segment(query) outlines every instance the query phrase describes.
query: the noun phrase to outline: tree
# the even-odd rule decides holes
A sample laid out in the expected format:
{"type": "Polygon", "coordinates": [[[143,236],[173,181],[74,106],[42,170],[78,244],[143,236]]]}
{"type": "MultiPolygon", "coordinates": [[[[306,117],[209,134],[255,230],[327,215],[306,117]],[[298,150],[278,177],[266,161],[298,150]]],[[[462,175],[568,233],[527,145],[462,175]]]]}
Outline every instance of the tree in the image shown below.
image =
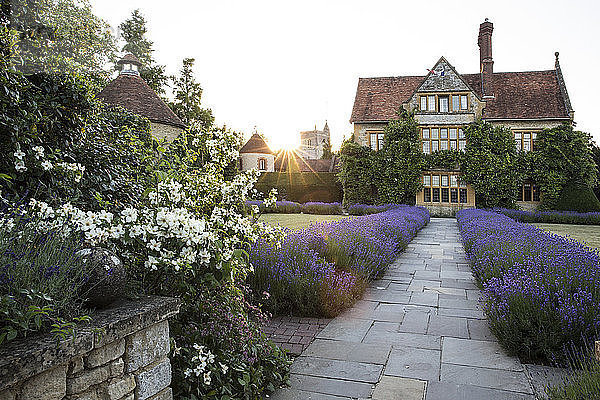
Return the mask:
{"type": "Polygon", "coordinates": [[[214,119],[211,109],[206,109],[201,107],[202,87],[195,79],[193,69],[195,58],[184,58],[179,77],[172,76],[173,85],[174,101],[170,103],[171,108],[186,125],[190,125],[197,122],[204,129],[208,129],[212,126],[214,119]]]}
{"type": "Polygon", "coordinates": [[[376,162],[379,173],[376,177],[378,184],[378,203],[414,203],[416,193],[422,188],[420,178],[424,166],[424,162],[418,132],[418,125],[412,114],[402,111],[399,120],[390,121],[384,131],[385,143],[383,149],[377,152],[376,162]]]}
{"type": "Polygon", "coordinates": [[[3,11],[9,10],[10,16],[9,23],[18,44],[12,54],[14,63],[24,72],[28,74],[42,72],[57,72],[72,71],[96,77],[98,87],[102,86],[109,77],[106,65],[115,59],[116,41],[107,22],[93,14],[89,0],[42,0],[36,1],[16,0],[12,2],[3,1],[3,11]],[[11,2],[10,6],[4,5],[11,2]]]}
{"type": "Polygon", "coordinates": [[[464,178],[475,190],[477,206],[481,208],[501,207],[514,208],[518,189],[522,182],[518,171],[517,154],[511,130],[505,127],[495,127],[486,122],[478,121],[467,126],[465,130],[467,145],[461,165],[461,172],[464,178]]]}
{"type": "Polygon", "coordinates": [[[331,159],[333,155],[331,147],[331,145],[328,141],[324,141],[323,146],[323,153],[321,157],[321,159],[331,159]]]}
{"type": "Polygon", "coordinates": [[[564,187],[568,184],[593,188],[598,181],[596,165],[594,161],[589,134],[574,130],[572,125],[564,124],[558,127],[543,130],[537,136],[533,177],[540,187],[543,198],[543,206],[550,209],[554,207],[564,187]]]}
{"type": "Polygon", "coordinates": [[[165,66],[156,64],[152,54],[153,52],[153,42],[144,37],[147,33],[146,20],[137,8],[132,13],[131,17],[120,24],[121,36],[126,42],[122,49],[123,52],[131,53],[137,57],[142,64],[140,71],[140,75],[155,92],[160,95],[164,95],[169,78],[165,73],[165,66]]]}

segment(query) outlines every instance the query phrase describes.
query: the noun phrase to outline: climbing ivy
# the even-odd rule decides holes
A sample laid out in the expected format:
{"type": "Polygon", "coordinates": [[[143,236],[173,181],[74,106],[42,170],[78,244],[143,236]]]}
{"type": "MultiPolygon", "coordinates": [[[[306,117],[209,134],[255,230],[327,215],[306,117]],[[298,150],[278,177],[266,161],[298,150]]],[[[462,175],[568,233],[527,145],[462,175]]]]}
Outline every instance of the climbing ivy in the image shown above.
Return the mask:
{"type": "Polygon", "coordinates": [[[476,204],[480,207],[502,207],[511,208],[515,206],[518,190],[522,182],[522,179],[517,168],[517,154],[512,133],[509,128],[496,126],[481,121],[477,121],[465,127],[465,132],[467,143],[460,167],[462,178],[475,189],[476,197],[476,204]]]}
{"type": "Polygon", "coordinates": [[[513,135],[509,128],[493,125],[479,120],[464,127],[467,141],[466,151],[443,150],[428,154],[421,153],[417,122],[412,114],[401,112],[399,120],[390,121],[385,130],[385,145],[378,153],[356,143],[353,138],[344,143],[341,150],[341,172],[337,175],[344,189],[344,205],[359,203],[371,204],[398,203],[412,203],[422,186],[419,177],[424,169],[460,170],[463,180],[475,189],[477,207],[516,207],[518,190],[525,180],[531,180],[538,185],[542,194],[542,208],[553,209],[566,184],[593,187],[597,182],[597,169],[592,156],[592,141],[588,134],[575,130],[568,124],[538,132],[535,151],[529,152],[516,152],[513,135]]]}

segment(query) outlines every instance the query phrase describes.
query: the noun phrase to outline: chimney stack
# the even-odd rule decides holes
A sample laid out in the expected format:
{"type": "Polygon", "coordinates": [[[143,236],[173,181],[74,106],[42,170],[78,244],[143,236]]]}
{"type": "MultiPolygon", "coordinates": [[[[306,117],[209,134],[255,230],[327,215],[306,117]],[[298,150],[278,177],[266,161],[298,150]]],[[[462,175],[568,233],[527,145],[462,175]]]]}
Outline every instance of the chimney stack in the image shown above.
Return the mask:
{"type": "Polygon", "coordinates": [[[482,87],[483,97],[494,97],[491,85],[493,70],[492,45],[492,40],[493,24],[486,18],[484,22],[480,24],[480,27],[478,39],[478,44],[480,51],[480,67],[482,87]]]}

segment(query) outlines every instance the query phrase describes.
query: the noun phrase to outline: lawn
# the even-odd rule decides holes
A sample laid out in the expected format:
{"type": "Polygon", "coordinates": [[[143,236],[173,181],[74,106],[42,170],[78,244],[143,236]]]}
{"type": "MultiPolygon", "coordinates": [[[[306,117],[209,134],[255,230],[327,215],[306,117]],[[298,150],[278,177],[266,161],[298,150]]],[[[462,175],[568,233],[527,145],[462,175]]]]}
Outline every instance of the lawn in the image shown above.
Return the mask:
{"type": "Polygon", "coordinates": [[[288,228],[292,230],[295,230],[308,227],[313,222],[335,221],[348,217],[343,215],[328,215],[306,214],[285,214],[267,213],[260,216],[260,221],[264,222],[271,225],[280,225],[288,228]]]}
{"type": "Polygon", "coordinates": [[[574,239],[586,244],[591,247],[600,249],[600,226],[596,225],[583,225],[561,224],[533,223],[532,225],[549,232],[564,236],[569,236],[574,239]]]}

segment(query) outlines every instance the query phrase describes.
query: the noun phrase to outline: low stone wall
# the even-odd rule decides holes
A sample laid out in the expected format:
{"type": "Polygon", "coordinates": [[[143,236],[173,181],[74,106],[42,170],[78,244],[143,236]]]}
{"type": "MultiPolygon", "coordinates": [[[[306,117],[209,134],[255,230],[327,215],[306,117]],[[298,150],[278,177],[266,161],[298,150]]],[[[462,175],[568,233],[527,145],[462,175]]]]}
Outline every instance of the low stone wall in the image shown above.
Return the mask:
{"type": "Polygon", "coordinates": [[[92,323],[79,329],[75,338],[58,342],[49,335],[37,336],[10,343],[0,349],[0,400],[163,400],[172,399],[171,382],[171,366],[168,356],[170,347],[168,319],[179,311],[179,300],[162,297],[147,297],[134,301],[124,301],[109,308],[94,313],[92,323]]]}

